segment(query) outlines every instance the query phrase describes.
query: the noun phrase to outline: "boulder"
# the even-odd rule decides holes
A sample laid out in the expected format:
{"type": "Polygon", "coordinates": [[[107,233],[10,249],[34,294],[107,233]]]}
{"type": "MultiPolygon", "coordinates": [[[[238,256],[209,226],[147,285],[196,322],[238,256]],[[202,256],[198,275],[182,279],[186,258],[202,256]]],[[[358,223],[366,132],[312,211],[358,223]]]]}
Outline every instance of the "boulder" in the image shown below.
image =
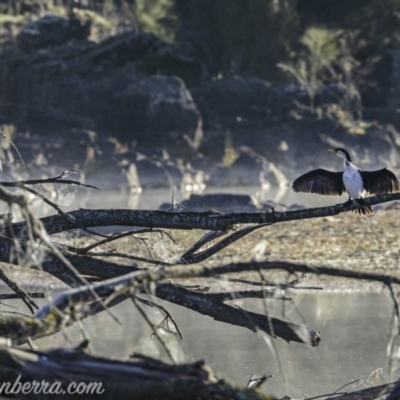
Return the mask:
{"type": "Polygon", "coordinates": [[[0,62],[0,69],[7,75],[5,88],[6,102],[23,106],[28,103],[36,105],[18,113],[24,118],[30,117],[29,125],[38,118],[38,125],[49,120],[52,129],[56,128],[67,121],[67,126],[90,129],[108,129],[125,132],[139,131],[178,132],[192,136],[196,132],[201,131],[202,122],[200,113],[183,81],[179,77],[160,75],[149,76],[147,71],[153,70],[149,64],[162,60],[169,66],[162,69],[169,73],[186,63],[189,69],[194,66],[188,50],[182,51],[177,47],[163,42],[154,35],[132,31],[117,35],[97,44],[87,40],[90,28],[73,17],[67,19],[52,15],[48,15],[24,28],[19,37],[20,49],[11,49],[0,62]]]}
{"type": "Polygon", "coordinates": [[[255,77],[236,77],[222,79],[203,83],[196,87],[190,88],[195,101],[203,115],[206,126],[217,126],[227,121],[236,122],[240,122],[243,120],[252,120],[265,119],[270,112],[272,91],[268,82],[255,77]]]}
{"type": "Polygon", "coordinates": [[[62,45],[72,41],[78,41],[87,39],[90,34],[91,21],[83,22],[72,14],[69,18],[65,18],[52,14],[47,14],[41,18],[28,24],[17,36],[17,43],[20,48],[27,51],[33,51],[62,45]]]}
{"type": "Polygon", "coordinates": [[[199,111],[183,81],[177,77],[157,75],[135,79],[121,92],[116,92],[113,97],[114,105],[110,107],[110,112],[115,116],[112,120],[114,127],[108,127],[123,130],[140,130],[160,132],[178,132],[192,135],[196,130],[201,129],[202,119],[199,111]]]}
{"type": "MultiPolygon", "coordinates": [[[[99,43],[94,44],[91,48],[81,51],[75,55],[68,55],[67,49],[61,49],[61,52],[67,56],[70,68],[83,77],[96,83],[100,77],[115,78],[123,72],[122,68],[126,66],[134,66],[134,70],[138,71],[142,62],[149,54],[153,54],[164,47],[165,43],[153,35],[134,31],[129,31],[111,37],[99,43]]],[[[75,43],[73,47],[78,47],[75,43]]]]}
{"type": "MultiPolygon", "coordinates": [[[[299,105],[303,105],[305,111],[310,105],[310,97],[305,87],[292,84],[272,87],[267,81],[254,77],[243,77],[235,76],[190,86],[191,93],[203,116],[206,128],[243,124],[253,126],[260,126],[271,125],[271,122],[278,122],[287,117],[290,112],[298,109],[299,105]]],[[[327,84],[315,93],[314,103],[316,107],[326,104],[335,103],[340,103],[346,95],[346,88],[339,84],[327,84]]]]}
{"type": "Polygon", "coordinates": [[[184,44],[178,47],[178,46],[164,43],[163,45],[159,47],[154,51],[149,53],[143,58],[141,68],[150,74],[174,75],[178,75],[183,79],[197,79],[201,77],[202,72],[201,65],[202,65],[201,60],[197,60],[194,55],[193,49],[189,46],[184,44]]]}
{"type": "MultiPolygon", "coordinates": [[[[30,126],[32,125],[46,127],[53,129],[70,127],[88,129],[94,129],[94,123],[88,114],[90,102],[88,95],[86,83],[68,67],[68,63],[54,52],[44,52],[28,54],[14,67],[7,80],[7,91],[10,96],[8,100],[15,104],[19,104],[22,110],[25,104],[35,104],[26,108],[23,114],[25,123],[30,126]]],[[[0,68],[6,68],[3,63],[0,68]]]]}

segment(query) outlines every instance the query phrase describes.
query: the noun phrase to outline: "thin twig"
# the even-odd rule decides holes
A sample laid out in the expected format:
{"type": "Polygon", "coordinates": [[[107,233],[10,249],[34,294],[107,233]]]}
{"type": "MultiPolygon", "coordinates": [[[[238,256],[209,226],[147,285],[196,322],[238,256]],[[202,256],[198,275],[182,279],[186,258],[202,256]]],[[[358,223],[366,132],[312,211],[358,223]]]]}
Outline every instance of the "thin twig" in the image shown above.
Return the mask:
{"type": "Polygon", "coordinates": [[[80,170],[68,170],[57,176],[43,179],[28,180],[24,180],[12,182],[6,182],[0,181],[0,185],[7,187],[18,187],[23,188],[27,185],[33,185],[49,183],[61,183],[81,186],[93,189],[100,190],[98,187],[91,185],[82,183],[78,181],[72,180],[66,180],[61,178],[68,176],[70,172],[75,172],[80,173],[80,170]]]}
{"type": "MultiPolygon", "coordinates": [[[[171,266],[175,264],[164,261],[155,259],[149,259],[144,257],[134,256],[128,254],[113,252],[90,252],[86,254],[87,256],[98,257],[116,257],[128,259],[136,261],[140,261],[152,264],[166,266],[171,266]]],[[[74,248],[67,246],[67,250],[72,249],[74,248]]]]}
{"type": "Polygon", "coordinates": [[[68,213],[64,212],[58,205],[48,199],[40,193],[37,191],[25,185],[20,186],[20,187],[38,197],[47,204],[54,209],[63,217],[74,224],[76,228],[79,228],[89,233],[104,237],[105,236],[101,234],[90,230],[79,223],[68,213]]]}
{"type": "MultiPolygon", "coordinates": [[[[389,289],[393,303],[394,303],[394,309],[397,317],[397,321],[400,321],[399,305],[398,304],[395,293],[394,292],[393,287],[391,282],[388,282],[387,285],[389,289]]],[[[400,324],[398,327],[398,333],[400,333],[400,324]]]]}
{"type": "MultiPolygon", "coordinates": [[[[272,334],[273,335],[270,336],[275,337],[275,332],[274,327],[271,316],[268,310],[268,305],[266,300],[267,298],[267,293],[265,289],[263,287],[263,301],[264,313],[266,317],[268,322],[269,328],[272,334]]],[[[279,352],[278,348],[275,342],[273,341],[268,340],[268,343],[271,343],[273,349],[277,360],[281,376],[283,381],[286,382],[286,380],[282,361],[279,352]]],[[[262,281],[266,280],[265,279],[263,275],[261,270],[258,270],[259,275],[262,281]]]]}
{"type": "Polygon", "coordinates": [[[14,291],[17,296],[24,302],[32,314],[36,313],[35,312],[34,309],[39,309],[39,308],[36,303],[32,300],[26,291],[16,282],[12,279],[7,276],[1,268],[0,269],[0,278],[10,289],[14,291]]]}
{"type": "Polygon", "coordinates": [[[154,307],[159,309],[166,314],[166,318],[167,318],[171,321],[175,328],[175,329],[181,340],[183,340],[183,337],[178,326],[178,325],[169,312],[169,311],[162,306],[148,300],[142,298],[138,296],[135,296],[137,300],[151,307],[154,307]]]}
{"type": "Polygon", "coordinates": [[[159,334],[157,328],[155,328],[145,312],[143,310],[138,303],[138,301],[133,293],[129,293],[132,300],[139,312],[142,316],[148,325],[150,326],[153,331],[153,333],[156,337],[162,346],[173,364],[175,364],[175,362],[171,353],[166,344],[162,338],[159,334]]]}
{"type": "Polygon", "coordinates": [[[171,235],[160,229],[149,228],[147,229],[141,229],[133,231],[130,231],[118,234],[114,234],[108,237],[93,244],[87,246],[83,248],[76,248],[75,252],[78,254],[85,254],[91,250],[99,246],[110,243],[110,242],[115,241],[128,236],[133,236],[138,234],[147,233],[159,233],[161,234],[166,233],[169,238],[176,244],[178,243],[173,239],[171,235]]]}
{"type": "Polygon", "coordinates": [[[20,158],[22,164],[25,165],[25,164],[21,155],[18,149],[11,139],[6,136],[1,130],[0,133],[6,140],[8,140],[13,147],[16,151],[18,155],[20,158]]]}
{"type": "Polygon", "coordinates": [[[253,286],[272,287],[276,287],[283,290],[288,289],[296,289],[319,290],[323,290],[323,287],[301,287],[295,286],[304,281],[308,274],[303,274],[301,278],[299,278],[287,283],[277,283],[266,280],[262,282],[257,281],[253,281],[237,278],[232,278],[224,276],[214,276],[213,278],[229,282],[247,284],[253,286]]]}

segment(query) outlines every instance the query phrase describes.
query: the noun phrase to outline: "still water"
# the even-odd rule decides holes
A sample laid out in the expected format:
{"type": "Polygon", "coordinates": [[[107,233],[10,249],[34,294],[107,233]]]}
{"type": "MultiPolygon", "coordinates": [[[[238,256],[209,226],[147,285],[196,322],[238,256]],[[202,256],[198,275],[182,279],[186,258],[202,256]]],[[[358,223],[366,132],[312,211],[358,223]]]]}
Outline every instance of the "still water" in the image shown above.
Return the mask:
{"type": "MultiPolygon", "coordinates": [[[[274,394],[279,397],[289,395],[295,398],[310,397],[333,392],[343,385],[355,379],[366,380],[373,371],[382,368],[381,382],[385,383],[388,378],[388,358],[386,349],[391,315],[393,309],[390,296],[386,291],[369,293],[355,292],[320,292],[297,294],[292,302],[285,302],[285,307],[279,300],[268,300],[268,308],[273,316],[291,321],[299,323],[304,319],[308,327],[321,332],[322,340],[319,347],[314,348],[304,344],[292,343],[288,344],[281,339],[274,341],[282,366],[280,370],[277,356],[263,334],[219,322],[184,308],[161,301],[156,301],[168,309],[177,323],[183,335],[182,341],[166,330],[160,331],[178,363],[203,359],[209,364],[217,376],[226,378],[240,385],[246,385],[251,374],[262,375],[274,375],[264,388],[264,392],[274,394]]],[[[112,310],[124,324],[119,325],[105,312],[84,321],[83,325],[85,333],[91,340],[93,354],[123,358],[135,352],[166,359],[165,354],[131,301],[126,301],[112,310]]],[[[78,344],[83,337],[79,328],[74,326],[49,338],[40,339],[35,342],[40,348],[58,346],[72,346],[78,344]]],[[[248,300],[235,303],[246,309],[263,313],[262,301],[248,300]]],[[[158,324],[163,318],[162,314],[153,308],[145,307],[153,323],[158,324]]],[[[25,306],[18,302],[19,310],[26,312],[25,306]]],[[[51,292],[54,297],[59,292],[51,292]]]]}

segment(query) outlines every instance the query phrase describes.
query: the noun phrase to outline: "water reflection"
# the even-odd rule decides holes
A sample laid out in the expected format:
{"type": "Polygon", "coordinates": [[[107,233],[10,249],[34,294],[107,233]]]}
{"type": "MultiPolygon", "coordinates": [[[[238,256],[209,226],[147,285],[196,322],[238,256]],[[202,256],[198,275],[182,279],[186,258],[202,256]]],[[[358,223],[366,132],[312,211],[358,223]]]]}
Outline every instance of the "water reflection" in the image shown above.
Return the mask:
{"type": "MultiPolygon", "coordinates": [[[[293,303],[283,305],[280,301],[268,300],[268,309],[273,316],[300,323],[303,317],[309,327],[322,332],[322,342],[318,348],[295,343],[288,344],[279,338],[276,343],[283,367],[286,383],[282,379],[276,357],[260,333],[256,334],[250,331],[222,323],[175,305],[160,301],[173,315],[183,335],[183,340],[178,347],[179,338],[165,331],[160,331],[164,339],[174,351],[174,357],[180,362],[205,359],[219,377],[226,378],[245,386],[251,374],[264,375],[274,374],[263,391],[280,396],[288,395],[300,399],[307,393],[310,397],[332,392],[354,379],[366,380],[372,371],[383,368],[382,384],[388,372],[388,361],[386,353],[387,338],[392,309],[391,297],[386,292],[376,293],[322,292],[297,295],[293,303]]],[[[151,330],[143,321],[131,301],[127,301],[112,310],[124,323],[120,327],[105,313],[86,320],[83,325],[86,333],[91,339],[92,350],[97,354],[125,358],[134,351],[166,359],[165,354],[155,338],[151,338],[151,330]]],[[[83,338],[77,327],[70,327],[64,332],[49,338],[36,341],[39,346],[75,345],[83,338]]],[[[242,303],[243,308],[263,313],[262,301],[247,300],[242,303]]],[[[160,322],[163,317],[155,309],[145,308],[153,321],[160,322]]]]}

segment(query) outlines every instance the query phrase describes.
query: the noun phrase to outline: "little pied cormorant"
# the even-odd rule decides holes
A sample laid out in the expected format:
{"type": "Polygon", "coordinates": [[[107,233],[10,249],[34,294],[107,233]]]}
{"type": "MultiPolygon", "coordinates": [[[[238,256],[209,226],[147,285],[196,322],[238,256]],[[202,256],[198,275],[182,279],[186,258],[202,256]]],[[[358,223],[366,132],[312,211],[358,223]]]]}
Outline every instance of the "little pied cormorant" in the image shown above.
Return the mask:
{"type": "MultiPolygon", "coordinates": [[[[366,192],[373,194],[379,194],[390,193],[400,191],[400,185],[398,180],[394,174],[385,168],[375,171],[362,171],[353,164],[348,152],[344,148],[329,149],[344,160],[344,172],[334,172],[323,169],[317,169],[309,172],[301,176],[294,181],[292,186],[294,191],[298,192],[313,193],[324,195],[342,195],[345,191],[349,196],[349,201],[352,199],[357,201],[361,204],[366,192]]],[[[365,206],[355,211],[361,214],[369,214],[374,212],[370,206],[365,206]]]]}

